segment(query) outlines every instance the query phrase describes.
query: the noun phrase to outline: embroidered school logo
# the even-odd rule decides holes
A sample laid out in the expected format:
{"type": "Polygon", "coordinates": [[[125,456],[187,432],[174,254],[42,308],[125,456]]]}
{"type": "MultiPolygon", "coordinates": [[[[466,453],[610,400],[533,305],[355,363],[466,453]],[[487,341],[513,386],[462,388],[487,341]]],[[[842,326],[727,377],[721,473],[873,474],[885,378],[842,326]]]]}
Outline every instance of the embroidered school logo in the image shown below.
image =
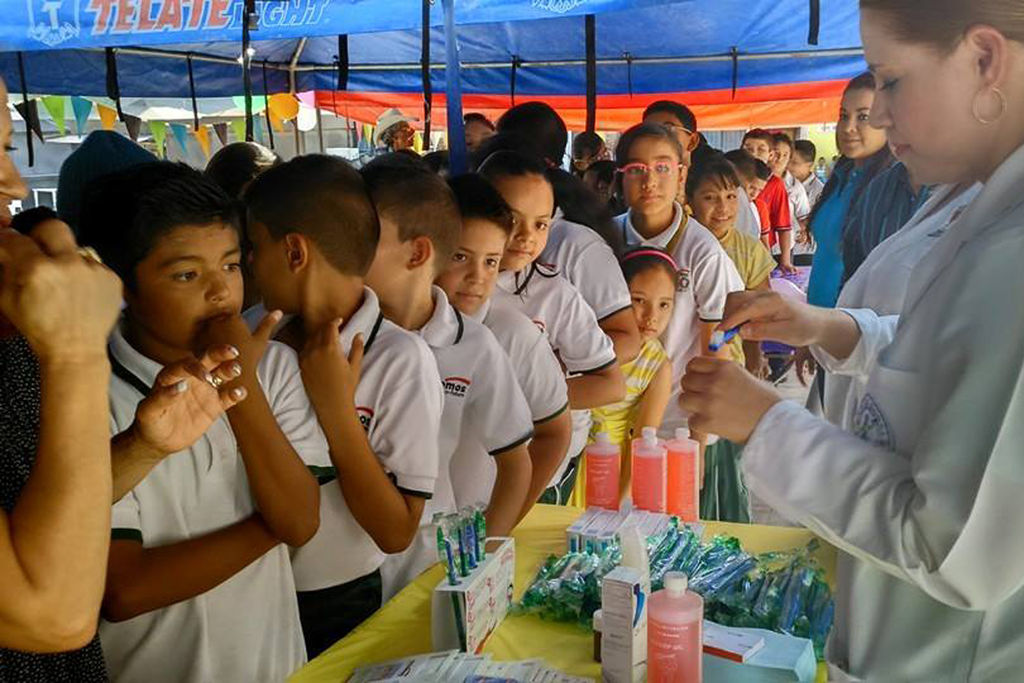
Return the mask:
{"type": "Polygon", "coordinates": [[[79,0],[27,0],[29,25],[28,30],[28,37],[38,41],[50,47],[56,46],[71,39],[78,37],[81,32],[79,14],[79,0]]]}
{"type": "Polygon", "coordinates": [[[372,420],[374,416],[374,412],[371,408],[363,406],[357,406],[356,409],[357,415],[364,430],[369,431],[372,420]]]}
{"type": "Polygon", "coordinates": [[[469,379],[461,377],[454,376],[445,378],[443,382],[445,394],[456,398],[465,398],[471,383],[469,379]]]}
{"type": "Polygon", "coordinates": [[[682,268],[677,271],[676,278],[676,288],[678,292],[683,292],[688,290],[690,285],[690,269],[682,268]]]}
{"type": "Polygon", "coordinates": [[[853,424],[853,431],[860,438],[874,445],[891,450],[896,448],[891,430],[880,407],[870,394],[866,394],[859,402],[853,424]]]}

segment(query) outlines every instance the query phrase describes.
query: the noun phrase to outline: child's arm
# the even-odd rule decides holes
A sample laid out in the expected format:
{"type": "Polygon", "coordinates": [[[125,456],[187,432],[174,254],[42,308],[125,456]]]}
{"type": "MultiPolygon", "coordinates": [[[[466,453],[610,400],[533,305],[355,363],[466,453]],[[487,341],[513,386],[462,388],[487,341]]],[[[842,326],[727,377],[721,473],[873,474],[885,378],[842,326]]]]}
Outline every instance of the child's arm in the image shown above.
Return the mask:
{"type": "Polygon", "coordinates": [[[400,492],[385,471],[372,449],[356,411],[355,392],[361,368],[364,344],[361,336],[356,336],[348,357],[343,353],[338,333],[340,321],[334,321],[309,338],[300,357],[300,365],[306,390],[328,442],[331,460],[337,473],[337,482],[353,517],[384,553],[399,553],[409,546],[418,528],[426,498],[400,492]]]}
{"type": "MultiPolygon", "coordinates": [[[[746,369],[755,376],[760,377],[763,359],[762,356],[760,343],[756,341],[750,341],[744,340],[742,343],[746,365],[746,369]]],[[[747,289],[750,291],[770,291],[770,272],[761,282],[747,289]]]]}
{"type": "Polygon", "coordinates": [[[228,411],[229,420],[244,462],[252,495],[258,509],[274,535],[289,546],[301,546],[315,534],[319,524],[319,491],[318,484],[281,429],[258,379],[257,367],[264,353],[272,331],[281,315],[274,313],[268,314],[251,335],[240,315],[220,318],[210,322],[206,331],[208,341],[231,344],[240,351],[241,375],[233,384],[246,389],[247,400],[228,411]]]}
{"type": "Polygon", "coordinates": [[[227,580],[280,543],[259,515],[255,514],[243,521],[203,536],[164,546],[147,548],[138,540],[112,540],[110,547],[105,593],[102,609],[103,618],[113,622],[121,621],[201,595],[227,580]]]}
{"type": "Polygon", "coordinates": [[[625,380],[618,363],[613,363],[605,368],[591,372],[586,373],[567,379],[568,394],[570,406],[574,409],[581,410],[599,407],[618,402],[624,398],[626,389],[625,380]]]}
{"type": "Polygon", "coordinates": [[[630,307],[611,315],[599,321],[599,325],[602,330],[612,341],[619,364],[633,361],[640,352],[642,344],[634,313],[630,307]]]}
{"type": "Polygon", "coordinates": [[[672,363],[666,359],[657,370],[640,399],[633,423],[633,432],[638,435],[644,427],[660,427],[666,409],[671,398],[672,386],[672,363]]]}
{"type": "Polygon", "coordinates": [[[793,273],[797,272],[795,268],[792,264],[792,260],[791,255],[793,243],[793,233],[792,229],[778,231],[778,236],[780,248],[780,267],[783,272],[789,273],[793,273]]]}
{"type": "Polygon", "coordinates": [[[485,516],[489,535],[498,536],[507,536],[518,522],[531,484],[531,462],[526,443],[494,456],[497,469],[497,475],[485,516]]]}
{"type": "Polygon", "coordinates": [[[520,515],[521,520],[536,503],[548,486],[566,455],[571,439],[572,431],[571,414],[567,407],[553,417],[534,424],[534,436],[529,445],[529,451],[531,462],[531,480],[524,507],[520,515]]]}

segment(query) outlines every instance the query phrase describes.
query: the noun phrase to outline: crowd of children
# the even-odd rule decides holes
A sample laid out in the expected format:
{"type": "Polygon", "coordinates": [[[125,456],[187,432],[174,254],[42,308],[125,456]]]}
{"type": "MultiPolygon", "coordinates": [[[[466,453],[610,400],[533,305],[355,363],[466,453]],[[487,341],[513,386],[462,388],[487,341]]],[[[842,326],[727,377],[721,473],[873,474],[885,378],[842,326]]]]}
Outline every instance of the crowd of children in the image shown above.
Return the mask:
{"type": "MultiPolygon", "coordinates": [[[[113,506],[111,544],[99,635],[107,671],[117,681],[279,680],[350,632],[436,560],[436,516],[482,504],[491,534],[508,534],[538,501],[583,504],[581,452],[601,432],[623,447],[622,496],[629,492],[629,440],[645,426],[669,436],[688,422],[678,403],[680,381],[690,359],[705,354],[730,292],[765,289],[776,263],[768,249],[780,245],[779,265],[789,268],[793,220],[810,212],[789,205],[792,187],[804,192],[809,156],[785,137],[752,130],[741,149],[726,155],[706,147],[686,106],[660,101],[619,138],[613,154],[597,134],[577,137],[572,174],[559,168],[568,133],[556,112],[535,102],[511,109],[496,125],[472,115],[474,172],[448,178],[408,151],[383,151],[359,169],[339,158],[312,154],[285,161],[247,142],[228,146],[204,172],[150,158],[141,150],[96,133],[68,163],[63,190],[78,243],[92,248],[124,283],[124,309],[110,339],[110,423],[114,434],[129,428],[164,368],[220,347],[231,350],[207,381],[236,398],[203,434],[138,474],[113,506]],[[98,148],[115,161],[101,172],[81,170],[98,148]]],[[[694,431],[713,473],[705,489],[742,488],[735,465],[738,448],[694,431]]],[[[735,341],[717,353],[762,374],[758,346],[735,341]]],[[[708,516],[746,520],[742,494],[731,507],[716,504],[708,516]]]]}

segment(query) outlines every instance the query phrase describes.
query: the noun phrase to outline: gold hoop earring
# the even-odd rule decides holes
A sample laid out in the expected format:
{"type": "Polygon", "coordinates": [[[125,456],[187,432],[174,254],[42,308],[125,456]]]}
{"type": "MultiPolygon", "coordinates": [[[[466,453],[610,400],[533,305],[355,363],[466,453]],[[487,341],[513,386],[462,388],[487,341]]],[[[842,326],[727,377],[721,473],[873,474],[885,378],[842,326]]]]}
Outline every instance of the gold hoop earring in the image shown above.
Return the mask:
{"type": "Polygon", "coordinates": [[[1000,104],[1000,108],[999,112],[994,118],[986,119],[978,113],[977,101],[977,95],[972,102],[972,114],[978,123],[982,125],[991,125],[1003,117],[1006,113],[1008,104],[1005,96],[998,87],[992,87],[991,92],[995,94],[1000,104]]]}

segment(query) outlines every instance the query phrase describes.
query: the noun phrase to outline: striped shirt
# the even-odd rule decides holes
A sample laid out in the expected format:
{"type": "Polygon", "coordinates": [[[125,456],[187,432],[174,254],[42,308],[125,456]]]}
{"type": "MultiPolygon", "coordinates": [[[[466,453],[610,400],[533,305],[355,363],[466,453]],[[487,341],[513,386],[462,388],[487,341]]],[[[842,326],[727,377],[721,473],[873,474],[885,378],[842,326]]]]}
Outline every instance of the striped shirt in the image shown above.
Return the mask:
{"type": "Polygon", "coordinates": [[[867,186],[851,211],[844,228],[842,249],[844,267],[843,282],[848,281],[875,247],[900,230],[927,200],[931,192],[931,187],[925,186],[915,193],[906,166],[899,161],[878,174],[867,186]]]}
{"type": "Polygon", "coordinates": [[[636,410],[644,393],[660,368],[668,358],[665,350],[658,339],[651,339],[645,343],[635,360],[620,365],[626,382],[626,393],[623,400],[591,411],[592,418],[591,439],[596,438],[597,433],[606,432],[614,444],[622,444],[629,440],[632,423],[635,418],[636,410]]]}

